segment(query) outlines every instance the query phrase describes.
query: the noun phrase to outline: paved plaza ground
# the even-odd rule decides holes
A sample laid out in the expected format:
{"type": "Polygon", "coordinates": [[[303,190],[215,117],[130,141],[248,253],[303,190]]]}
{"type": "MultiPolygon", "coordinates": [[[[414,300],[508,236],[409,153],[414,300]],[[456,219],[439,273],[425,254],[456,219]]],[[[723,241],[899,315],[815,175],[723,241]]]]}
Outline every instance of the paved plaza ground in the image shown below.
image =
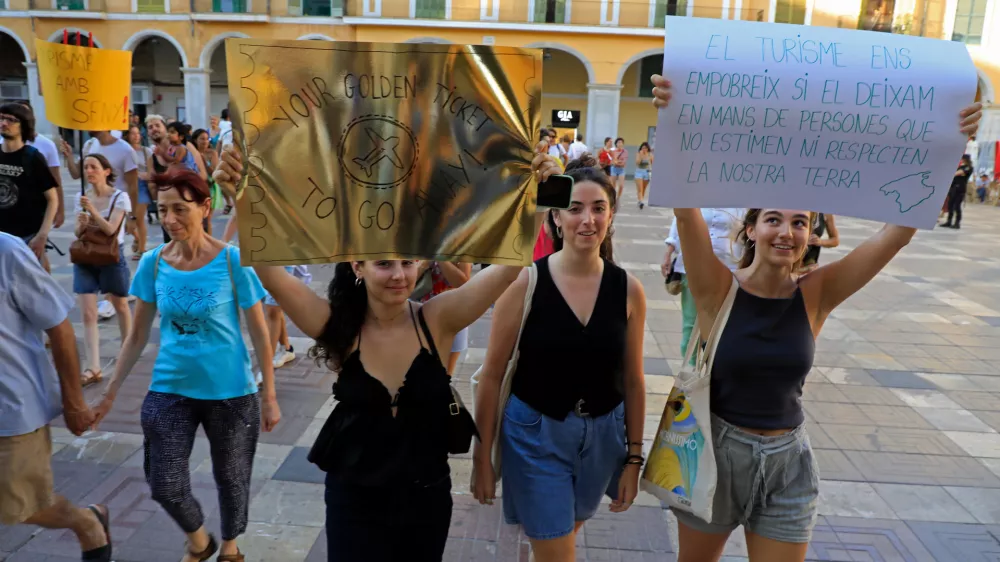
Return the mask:
{"type": "MultiPolygon", "coordinates": [[[[843,304],[825,325],[804,394],[809,433],[822,470],[820,517],[808,555],[810,561],[989,562],[1000,558],[1000,208],[970,205],[962,230],[921,231],[911,245],[863,291],[843,304]]],[[[331,395],[332,374],[304,357],[310,341],[293,328],[296,362],[276,371],[283,420],[274,432],[262,434],[254,469],[250,526],[240,545],[251,562],[326,561],[322,473],[305,459],[309,447],[334,404],[331,395]]],[[[77,503],[105,503],[110,505],[117,562],[177,562],[183,550],[183,534],[150,497],[144,478],[139,410],[157,351],[158,329],[155,324],[149,344],[100,430],[76,439],[63,429],[54,429],[53,462],[58,490],[77,503]]],[[[647,403],[646,439],[648,446],[680,362],[681,317],[678,298],[665,293],[659,267],[671,218],[669,209],[638,210],[631,192],[615,220],[616,259],[644,283],[648,300],[645,352],[647,403]]],[[[583,528],[578,540],[578,561],[666,562],[676,560],[676,525],[672,515],[645,493],[628,513],[615,515],[604,509],[583,528]]],[[[527,561],[527,544],[516,528],[503,525],[500,506],[482,507],[469,496],[470,455],[452,458],[455,506],[446,561],[527,561]]],[[[0,529],[0,562],[70,562],[80,559],[74,535],[22,526],[0,529]]],[[[207,442],[200,436],[191,461],[194,489],[209,515],[208,525],[217,533],[219,522],[207,442]]],[[[457,386],[470,404],[469,377],[483,360],[490,324],[488,315],[471,327],[470,349],[457,374],[457,386]]],[[[875,231],[877,224],[838,217],[842,247],[823,251],[821,261],[836,259],[875,231]]],[[[115,355],[119,342],[115,320],[101,322],[102,354],[106,361],[115,355]]],[[[56,279],[71,292],[72,269],[67,259],[52,255],[56,279]]],[[[746,560],[743,537],[735,533],[726,551],[726,562],[746,560]]],[[[322,292],[332,275],[333,266],[312,266],[314,289],[322,292]]],[[[71,223],[52,236],[65,251],[71,240],[71,223]]],[[[72,312],[78,335],[82,337],[79,311],[72,312]]],[[[101,391],[95,387],[86,392],[92,400],[101,391]]],[[[216,218],[215,225],[220,233],[226,219],[216,218]]]]}

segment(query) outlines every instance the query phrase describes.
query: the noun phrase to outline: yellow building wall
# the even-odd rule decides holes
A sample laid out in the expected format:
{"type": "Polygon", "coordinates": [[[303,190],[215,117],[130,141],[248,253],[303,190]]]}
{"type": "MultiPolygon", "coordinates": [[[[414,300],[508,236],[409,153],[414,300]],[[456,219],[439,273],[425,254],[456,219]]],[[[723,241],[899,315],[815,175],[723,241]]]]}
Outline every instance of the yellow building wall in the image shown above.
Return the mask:
{"type": "Polygon", "coordinates": [[[650,6],[648,2],[634,1],[623,1],[620,2],[619,21],[619,25],[625,27],[649,27],[650,6]]]}
{"type": "Polygon", "coordinates": [[[551,58],[543,61],[543,92],[547,94],[556,94],[587,95],[587,77],[586,70],[581,62],[572,55],[561,51],[550,50],[551,58]]]}
{"type": "Polygon", "coordinates": [[[619,119],[618,136],[624,138],[627,146],[636,146],[648,140],[649,127],[656,127],[657,111],[653,106],[651,99],[640,99],[633,98],[621,100],[619,107],[619,119]]]}

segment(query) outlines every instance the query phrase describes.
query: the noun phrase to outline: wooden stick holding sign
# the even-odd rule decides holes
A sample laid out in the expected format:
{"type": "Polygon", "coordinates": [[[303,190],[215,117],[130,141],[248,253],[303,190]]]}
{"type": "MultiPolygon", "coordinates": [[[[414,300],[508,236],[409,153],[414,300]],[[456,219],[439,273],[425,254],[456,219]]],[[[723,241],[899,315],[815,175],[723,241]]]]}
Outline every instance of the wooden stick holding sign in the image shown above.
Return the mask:
{"type": "Polygon", "coordinates": [[[910,36],[832,28],[668,16],[663,75],[674,83],[671,105],[659,111],[650,204],[682,208],[709,207],[774,207],[803,209],[876,220],[916,228],[933,228],[966,143],[956,116],[975,99],[977,73],[964,44],[910,36]]]}

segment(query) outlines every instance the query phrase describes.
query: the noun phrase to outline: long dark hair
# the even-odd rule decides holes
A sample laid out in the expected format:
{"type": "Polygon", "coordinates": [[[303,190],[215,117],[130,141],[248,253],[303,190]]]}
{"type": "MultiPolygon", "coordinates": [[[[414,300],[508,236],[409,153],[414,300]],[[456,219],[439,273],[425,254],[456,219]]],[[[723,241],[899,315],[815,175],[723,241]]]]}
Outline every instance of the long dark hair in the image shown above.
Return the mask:
{"type": "MultiPolygon", "coordinates": [[[[597,183],[603,190],[608,198],[609,206],[613,215],[616,209],[616,190],[611,180],[598,165],[597,159],[591,153],[585,153],[578,159],[568,162],[564,174],[573,178],[575,184],[587,181],[597,183]]],[[[602,258],[614,263],[612,238],[614,233],[613,224],[609,224],[604,240],[602,240],[599,253],[602,258]]],[[[546,219],[551,233],[555,234],[558,230],[554,220],[554,214],[558,210],[551,210],[546,219]]],[[[559,236],[553,235],[553,247],[556,252],[563,248],[563,239],[559,236]]]]}
{"type": "Polygon", "coordinates": [[[368,303],[367,290],[363,282],[359,284],[350,261],[336,264],[334,276],[329,284],[327,297],[331,315],[315,344],[309,351],[309,357],[335,371],[339,371],[343,366],[360,332],[367,313],[368,303]]]}

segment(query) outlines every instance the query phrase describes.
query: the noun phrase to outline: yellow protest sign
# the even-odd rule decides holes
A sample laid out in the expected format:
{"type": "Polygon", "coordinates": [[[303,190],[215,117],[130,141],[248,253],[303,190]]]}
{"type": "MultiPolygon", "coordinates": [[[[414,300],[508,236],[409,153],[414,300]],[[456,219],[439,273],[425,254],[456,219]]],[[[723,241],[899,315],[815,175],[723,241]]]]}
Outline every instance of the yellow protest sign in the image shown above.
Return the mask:
{"type": "Polygon", "coordinates": [[[123,130],[127,127],[132,65],[132,52],[128,51],[91,48],[47,42],[36,38],[35,42],[39,75],[45,101],[46,115],[49,121],[60,127],[90,131],[123,130]]]}

